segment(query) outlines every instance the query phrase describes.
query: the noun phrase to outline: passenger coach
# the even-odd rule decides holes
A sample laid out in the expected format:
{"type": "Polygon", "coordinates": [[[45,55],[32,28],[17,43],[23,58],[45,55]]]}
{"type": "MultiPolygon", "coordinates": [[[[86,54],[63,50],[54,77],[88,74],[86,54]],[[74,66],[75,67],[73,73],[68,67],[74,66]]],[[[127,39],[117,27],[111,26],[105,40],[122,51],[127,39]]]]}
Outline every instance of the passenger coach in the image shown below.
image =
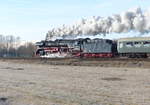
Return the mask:
{"type": "Polygon", "coordinates": [[[148,57],[150,54],[150,37],[135,37],[133,38],[123,38],[118,40],[117,45],[118,54],[121,56],[131,57],[134,58],[132,57],[142,58],[140,57],[144,58],[148,57]]]}

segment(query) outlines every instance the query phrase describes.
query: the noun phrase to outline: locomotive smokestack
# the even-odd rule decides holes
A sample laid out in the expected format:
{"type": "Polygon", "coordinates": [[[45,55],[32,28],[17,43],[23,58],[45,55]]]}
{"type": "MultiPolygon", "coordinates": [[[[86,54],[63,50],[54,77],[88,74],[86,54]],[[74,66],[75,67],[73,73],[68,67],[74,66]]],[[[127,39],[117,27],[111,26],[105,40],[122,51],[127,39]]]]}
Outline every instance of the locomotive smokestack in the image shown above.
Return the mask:
{"type": "Polygon", "coordinates": [[[128,32],[132,30],[138,32],[142,33],[146,33],[150,32],[150,11],[142,11],[141,8],[135,8],[130,10],[129,10],[120,14],[111,16],[109,17],[98,17],[100,16],[89,18],[91,19],[82,19],[78,22],[69,26],[65,25],[59,28],[55,28],[49,31],[48,32],[46,38],[47,40],[52,38],[52,37],[69,36],[86,35],[95,35],[100,34],[104,35],[110,33],[117,33],[128,32]]]}

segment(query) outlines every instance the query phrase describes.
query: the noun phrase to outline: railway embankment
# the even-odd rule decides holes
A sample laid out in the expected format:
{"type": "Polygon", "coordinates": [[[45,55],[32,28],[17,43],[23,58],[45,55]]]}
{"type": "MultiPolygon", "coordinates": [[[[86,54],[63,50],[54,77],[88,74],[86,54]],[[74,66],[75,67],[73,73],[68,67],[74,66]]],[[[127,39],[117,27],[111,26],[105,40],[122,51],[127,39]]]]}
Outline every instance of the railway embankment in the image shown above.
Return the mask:
{"type": "Polygon", "coordinates": [[[80,66],[91,66],[108,67],[127,67],[136,68],[134,67],[139,68],[149,68],[150,66],[150,59],[140,58],[1,58],[0,60],[2,61],[6,61],[10,62],[8,61],[19,63],[32,63],[48,65],[63,65],[80,66]]]}

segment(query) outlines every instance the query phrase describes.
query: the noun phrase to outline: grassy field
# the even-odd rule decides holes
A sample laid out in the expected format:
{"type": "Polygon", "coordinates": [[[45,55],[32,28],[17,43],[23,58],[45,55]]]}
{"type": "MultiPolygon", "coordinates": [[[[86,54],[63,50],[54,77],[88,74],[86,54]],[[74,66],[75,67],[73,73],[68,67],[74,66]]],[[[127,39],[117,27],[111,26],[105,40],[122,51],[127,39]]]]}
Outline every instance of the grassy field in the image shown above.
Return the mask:
{"type": "Polygon", "coordinates": [[[117,66],[119,67],[114,67],[106,66],[108,67],[94,66],[95,65],[90,66],[86,65],[82,66],[56,65],[49,65],[49,63],[44,64],[39,62],[33,63],[31,61],[15,60],[0,60],[0,105],[150,105],[150,68],[142,68],[137,66],[129,67],[125,67],[117,66]]]}

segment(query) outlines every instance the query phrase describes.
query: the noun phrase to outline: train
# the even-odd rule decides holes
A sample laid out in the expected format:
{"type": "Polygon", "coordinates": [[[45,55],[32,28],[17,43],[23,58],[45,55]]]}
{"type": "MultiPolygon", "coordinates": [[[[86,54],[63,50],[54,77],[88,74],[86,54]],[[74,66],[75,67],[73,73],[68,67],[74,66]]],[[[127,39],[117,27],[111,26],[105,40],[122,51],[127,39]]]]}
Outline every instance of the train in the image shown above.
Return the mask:
{"type": "Polygon", "coordinates": [[[45,41],[37,42],[36,44],[37,48],[36,52],[36,56],[48,58],[65,58],[69,57],[92,58],[107,58],[120,57],[139,58],[148,58],[150,55],[150,37],[132,37],[128,38],[121,38],[116,40],[104,39],[97,38],[93,39],[88,38],[70,39],[57,39],[53,41],[45,41]]]}

